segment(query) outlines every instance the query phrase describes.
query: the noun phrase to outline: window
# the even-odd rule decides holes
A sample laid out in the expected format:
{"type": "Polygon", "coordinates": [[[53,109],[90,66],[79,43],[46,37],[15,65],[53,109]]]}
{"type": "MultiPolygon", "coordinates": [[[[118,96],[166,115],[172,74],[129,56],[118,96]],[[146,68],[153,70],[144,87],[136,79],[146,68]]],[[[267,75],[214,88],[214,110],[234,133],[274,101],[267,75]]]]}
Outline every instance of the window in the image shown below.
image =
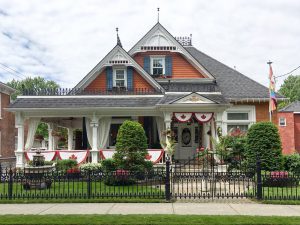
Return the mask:
{"type": "Polygon", "coordinates": [[[116,87],[127,87],[127,77],[126,70],[124,69],[115,69],[114,72],[113,86],[116,87]]]}
{"type": "Polygon", "coordinates": [[[223,114],[223,124],[222,128],[225,134],[229,134],[235,132],[247,132],[247,131],[251,124],[255,123],[256,121],[255,106],[234,106],[230,108],[223,114]]]}
{"type": "Polygon", "coordinates": [[[280,117],[279,120],[279,126],[286,126],[286,118],[280,117]]]}
{"type": "Polygon", "coordinates": [[[165,58],[163,57],[152,57],[151,60],[151,69],[152,75],[156,75],[156,76],[165,74],[165,58]]]}
{"type": "Polygon", "coordinates": [[[243,112],[241,113],[227,113],[227,120],[248,120],[249,118],[249,113],[245,113],[243,112]]]}

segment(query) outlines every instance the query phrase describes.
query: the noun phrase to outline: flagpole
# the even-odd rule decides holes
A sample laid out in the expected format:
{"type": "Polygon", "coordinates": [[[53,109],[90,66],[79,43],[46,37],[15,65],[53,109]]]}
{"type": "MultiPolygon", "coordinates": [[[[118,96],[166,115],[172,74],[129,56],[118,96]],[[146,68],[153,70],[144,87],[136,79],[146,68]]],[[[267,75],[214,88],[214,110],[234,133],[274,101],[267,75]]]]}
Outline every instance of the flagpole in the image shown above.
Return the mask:
{"type": "MultiPolygon", "coordinates": [[[[271,91],[269,86],[269,121],[272,122],[272,113],[271,106],[272,102],[271,104],[272,99],[271,96],[271,91]]],[[[269,67],[270,69],[272,62],[270,60],[266,63],[270,66],[269,67]]],[[[271,82],[270,76],[269,78],[269,82],[271,82]]]]}

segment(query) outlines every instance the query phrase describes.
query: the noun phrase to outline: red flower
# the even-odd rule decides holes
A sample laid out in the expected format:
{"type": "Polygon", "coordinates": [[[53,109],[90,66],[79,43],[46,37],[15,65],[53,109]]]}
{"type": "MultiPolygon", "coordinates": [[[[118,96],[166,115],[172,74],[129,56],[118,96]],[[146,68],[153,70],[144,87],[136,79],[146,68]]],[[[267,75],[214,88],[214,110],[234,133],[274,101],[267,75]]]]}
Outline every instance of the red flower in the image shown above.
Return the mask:
{"type": "Polygon", "coordinates": [[[145,159],[150,160],[152,157],[152,155],[148,154],[145,156],[145,159]]]}

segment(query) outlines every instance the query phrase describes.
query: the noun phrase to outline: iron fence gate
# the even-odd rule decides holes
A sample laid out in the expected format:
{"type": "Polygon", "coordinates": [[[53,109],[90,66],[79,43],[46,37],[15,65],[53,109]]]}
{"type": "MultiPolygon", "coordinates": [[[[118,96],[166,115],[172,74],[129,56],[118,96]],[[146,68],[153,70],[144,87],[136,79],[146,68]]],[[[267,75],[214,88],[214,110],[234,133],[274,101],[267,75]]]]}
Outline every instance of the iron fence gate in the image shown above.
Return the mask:
{"type": "Polygon", "coordinates": [[[211,152],[203,152],[195,157],[185,161],[175,161],[170,167],[171,190],[170,193],[174,199],[181,198],[195,199],[198,198],[251,198],[256,196],[256,177],[255,171],[248,169],[242,165],[240,157],[236,156],[236,158],[226,159],[226,158],[211,152]]]}

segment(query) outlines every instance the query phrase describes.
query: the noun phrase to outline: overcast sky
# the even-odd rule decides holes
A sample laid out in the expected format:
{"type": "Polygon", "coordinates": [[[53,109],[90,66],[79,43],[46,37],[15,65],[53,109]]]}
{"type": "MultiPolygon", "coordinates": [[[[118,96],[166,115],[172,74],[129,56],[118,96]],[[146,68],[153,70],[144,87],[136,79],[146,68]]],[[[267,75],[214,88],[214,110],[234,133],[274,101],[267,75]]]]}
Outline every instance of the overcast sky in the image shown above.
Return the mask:
{"type": "MultiPolygon", "coordinates": [[[[239,71],[264,85],[268,86],[268,68],[266,63],[269,59],[274,62],[273,66],[274,74],[278,75],[288,72],[300,65],[300,0],[208,0],[167,0],[109,0],[49,0],[0,0],[0,81],[7,82],[14,78],[18,79],[22,78],[22,74],[26,76],[35,76],[40,75],[48,79],[55,80],[63,87],[71,87],[77,84],[116,44],[116,37],[115,28],[119,27],[119,32],[124,49],[129,50],[157,21],[157,13],[156,8],[160,6],[160,23],[174,36],[182,36],[193,35],[193,46],[231,67],[235,67],[239,71]],[[19,76],[6,71],[1,63],[19,72],[19,76]]],[[[299,70],[293,74],[300,74],[299,70]]]]}

